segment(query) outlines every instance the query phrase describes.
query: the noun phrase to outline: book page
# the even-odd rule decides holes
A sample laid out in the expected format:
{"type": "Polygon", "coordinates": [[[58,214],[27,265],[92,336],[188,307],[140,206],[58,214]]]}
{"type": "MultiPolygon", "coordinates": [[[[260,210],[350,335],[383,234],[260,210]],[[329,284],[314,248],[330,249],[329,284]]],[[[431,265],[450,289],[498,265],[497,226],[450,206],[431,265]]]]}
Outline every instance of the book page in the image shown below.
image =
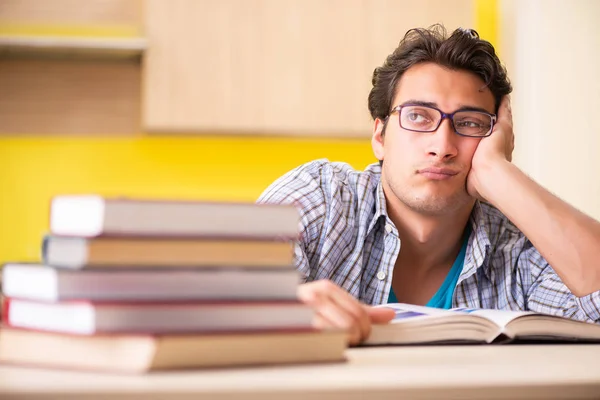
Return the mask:
{"type": "Polygon", "coordinates": [[[463,314],[467,313],[472,315],[476,315],[487,319],[493,322],[497,325],[502,328],[506,327],[507,324],[513,320],[519,317],[535,314],[536,313],[531,312],[488,309],[455,308],[449,311],[463,314]]]}
{"type": "Polygon", "coordinates": [[[447,317],[452,314],[472,315],[489,320],[503,329],[510,321],[522,316],[536,314],[532,312],[485,309],[463,308],[454,308],[448,310],[402,303],[392,303],[378,306],[383,307],[391,308],[397,313],[392,323],[400,323],[409,320],[413,320],[416,318],[447,317]]]}
{"type": "Polygon", "coordinates": [[[394,309],[396,315],[391,322],[394,323],[399,323],[406,322],[410,320],[428,318],[439,316],[447,316],[453,314],[448,310],[446,310],[423,306],[414,305],[402,303],[392,303],[388,304],[378,306],[394,309]]]}

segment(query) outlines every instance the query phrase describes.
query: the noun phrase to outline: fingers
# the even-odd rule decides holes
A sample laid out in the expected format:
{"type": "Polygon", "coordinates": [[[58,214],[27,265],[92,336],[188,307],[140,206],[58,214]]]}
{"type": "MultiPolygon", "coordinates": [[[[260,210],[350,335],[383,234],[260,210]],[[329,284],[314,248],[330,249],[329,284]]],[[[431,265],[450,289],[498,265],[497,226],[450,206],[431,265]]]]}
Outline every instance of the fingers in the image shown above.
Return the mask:
{"type": "Polygon", "coordinates": [[[511,112],[511,107],[510,102],[511,104],[511,99],[510,94],[509,94],[502,97],[499,109],[499,111],[504,109],[505,110],[509,112],[511,112]]]}
{"type": "Polygon", "coordinates": [[[510,95],[506,95],[502,98],[498,113],[498,123],[504,123],[508,124],[512,127],[513,123],[512,118],[512,111],[511,100],[510,95]]]}
{"type": "Polygon", "coordinates": [[[371,322],[371,323],[376,324],[383,324],[388,323],[395,317],[395,312],[392,308],[378,307],[364,306],[371,322]]]}
{"type": "Polygon", "coordinates": [[[362,303],[361,303],[343,289],[328,281],[324,281],[329,283],[336,288],[330,292],[334,301],[338,305],[347,313],[351,315],[354,320],[357,324],[363,338],[365,338],[369,336],[371,329],[371,324],[367,313],[362,303]]]}
{"type": "Polygon", "coordinates": [[[341,313],[337,310],[324,306],[320,306],[313,320],[313,326],[318,329],[342,329],[348,333],[348,345],[355,345],[364,340],[363,336],[357,324],[353,323],[351,317],[347,314],[341,313]]]}
{"type": "Polygon", "coordinates": [[[505,157],[510,163],[512,160],[512,155],[515,145],[515,138],[513,130],[513,124],[511,100],[510,95],[507,95],[502,98],[498,113],[498,120],[494,130],[499,133],[502,132],[500,137],[505,138],[501,141],[503,144],[505,157]]]}
{"type": "Polygon", "coordinates": [[[350,344],[356,344],[365,339],[370,334],[371,328],[371,323],[367,311],[360,302],[353,297],[344,290],[331,282],[326,280],[322,280],[301,285],[298,289],[298,297],[302,301],[315,309],[316,313],[316,317],[313,323],[317,328],[339,328],[348,331],[350,344]]]}
{"type": "Polygon", "coordinates": [[[513,123],[512,108],[510,95],[506,95],[505,98],[507,99],[506,106],[507,117],[506,120],[509,125],[510,123],[510,138],[507,151],[507,158],[510,163],[512,160],[512,154],[514,150],[515,142],[515,138],[513,128],[513,123]]]}

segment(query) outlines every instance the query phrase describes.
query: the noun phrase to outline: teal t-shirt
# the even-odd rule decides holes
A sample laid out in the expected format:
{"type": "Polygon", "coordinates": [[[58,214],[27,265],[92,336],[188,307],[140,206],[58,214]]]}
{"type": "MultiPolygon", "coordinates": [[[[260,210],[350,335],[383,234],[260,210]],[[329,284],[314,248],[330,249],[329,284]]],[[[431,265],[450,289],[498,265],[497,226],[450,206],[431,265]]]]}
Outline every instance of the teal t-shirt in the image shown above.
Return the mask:
{"type": "MultiPolygon", "coordinates": [[[[452,300],[455,287],[463,268],[470,232],[470,228],[468,225],[464,235],[462,247],[447,276],[438,290],[425,306],[436,308],[447,309],[452,308],[452,300]]],[[[390,288],[390,293],[388,297],[388,303],[397,303],[398,301],[392,288],[390,288]]]]}

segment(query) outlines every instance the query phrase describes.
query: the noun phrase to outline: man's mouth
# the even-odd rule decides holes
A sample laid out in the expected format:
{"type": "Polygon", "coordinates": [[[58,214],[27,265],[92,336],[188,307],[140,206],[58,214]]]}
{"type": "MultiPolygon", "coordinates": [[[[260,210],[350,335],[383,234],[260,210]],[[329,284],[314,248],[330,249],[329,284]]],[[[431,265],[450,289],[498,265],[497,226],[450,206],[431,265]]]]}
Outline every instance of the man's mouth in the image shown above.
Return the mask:
{"type": "Polygon", "coordinates": [[[430,167],[426,167],[417,171],[419,174],[424,176],[429,179],[436,180],[445,180],[450,179],[455,176],[460,172],[450,168],[430,167]]]}

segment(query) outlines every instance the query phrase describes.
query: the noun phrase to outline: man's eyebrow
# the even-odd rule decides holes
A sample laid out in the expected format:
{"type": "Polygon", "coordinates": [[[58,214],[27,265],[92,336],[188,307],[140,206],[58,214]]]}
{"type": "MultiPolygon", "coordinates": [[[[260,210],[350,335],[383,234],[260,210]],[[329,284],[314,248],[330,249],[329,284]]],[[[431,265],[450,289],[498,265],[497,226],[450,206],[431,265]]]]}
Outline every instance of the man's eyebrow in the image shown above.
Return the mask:
{"type": "Polygon", "coordinates": [[[470,105],[463,105],[453,112],[462,111],[477,111],[482,112],[487,114],[491,114],[493,115],[495,113],[490,113],[489,111],[484,108],[470,105]]]}
{"type": "MultiPolygon", "coordinates": [[[[410,104],[413,105],[417,105],[429,107],[433,107],[439,109],[438,103],[434,102],[430,102],[413,99],[411,99],[399,104],[403,106],[410,104]]],[[[462,105],[457,109],[451,112],[461,111],[477,111],[489,114],[493,114],[484,108],[472,105],[462,105]]]]}
{"type": "Polygon", "coordinates": [[[413,105],[417,105],[430,107],[439,108],[437,104],[438,103],[432,102],[422,101],[414,99],[410,99],[400,104],[402,106],[409,104],[413,105]]]}

